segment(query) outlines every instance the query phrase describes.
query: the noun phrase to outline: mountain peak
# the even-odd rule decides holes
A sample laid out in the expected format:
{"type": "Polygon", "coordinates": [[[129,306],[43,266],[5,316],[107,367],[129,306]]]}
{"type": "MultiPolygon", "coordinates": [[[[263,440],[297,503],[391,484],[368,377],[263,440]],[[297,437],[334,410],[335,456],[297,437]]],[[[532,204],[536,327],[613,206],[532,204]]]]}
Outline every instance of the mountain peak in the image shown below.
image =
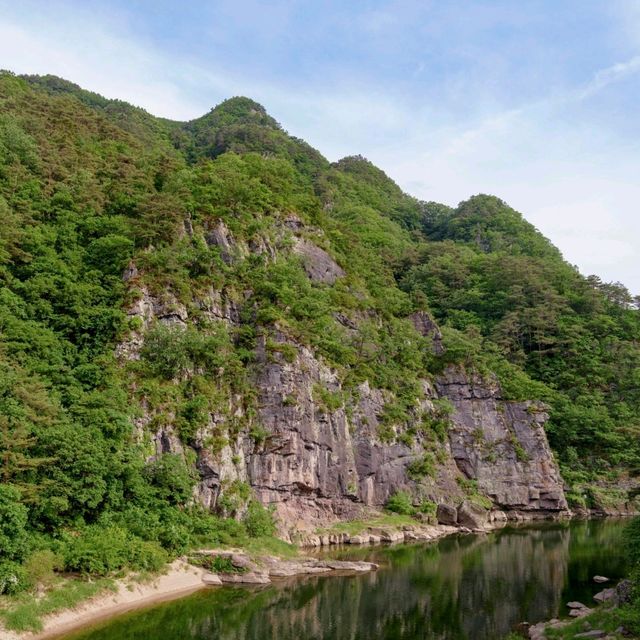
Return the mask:
{"type": "Polygon", "coordinates": [[[225,100],[210,110],[207,114],[188,123],[192,127],[197,128],[200,126],[221,127],[242,124],[251,124],[264,126],[279,129],[280,127],[276,120],[269,116],[266,110],[262,105],[250,98],[242,96],[236,96],[225,100]]]}

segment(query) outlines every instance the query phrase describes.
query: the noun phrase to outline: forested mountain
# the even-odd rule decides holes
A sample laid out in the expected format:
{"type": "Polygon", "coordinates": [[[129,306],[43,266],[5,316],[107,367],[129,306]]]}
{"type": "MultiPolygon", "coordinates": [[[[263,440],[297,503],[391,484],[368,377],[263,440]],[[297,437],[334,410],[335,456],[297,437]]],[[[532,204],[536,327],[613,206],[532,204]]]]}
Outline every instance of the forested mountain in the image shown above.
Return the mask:
{"type": "MultiPolygon", "coordinates": [[[[381,506],[397,488],[412,495],[414,509],[424,509],[462,490],[504,507],[503,501],[466,468],[447,438],[459,421],[452,385],[468,386],[492,400],[492,421],[503,411],[512,442],[488,442],[482,464],[499,464],[502,454],[525,476],[532,457],[521,445],[516,408],[543,423],[563,475],[571,505],[589,508],[602,485],[631,484],[640,469],[640,311],[625,287],[581,275],[531,224],[497,197],[478,194],[454,208],[412,198],[362,156],[331,163],[307,144],[287,134],[260,105],[247,98],[231,98],[188,124],[160,119],[118,100],[108,100],[56,77],[18,77],[5,71],[0,77],[0,584],[33,551],[54,548],[69,569],[100,573],[124,566],[150,566],[204,538],[220,541],[273,532],[269,503],[284,522],[290,514],[277,496],[335,518],[350,514],[352,505],[381,506]],[[382,457],[368,469],[358,456],[337,463],[336,490],[327,484],[336,446],[323,440],[330,433],[356,449],[371,445],[382,457]],[[296,459],[299,469],[273,462],[275,455],[296,459]],[[393,473],[380,473],[391,451],[395,457],[393,473]],[[110,545],[110,557],[92,552],[110,545]],[[284,437],[282,424],[294,425],[284,437]],[[302,432],[313,424],[313,438],[302,432]]],[[[477,424],[476,441],[488,437],[477,424]]]]}

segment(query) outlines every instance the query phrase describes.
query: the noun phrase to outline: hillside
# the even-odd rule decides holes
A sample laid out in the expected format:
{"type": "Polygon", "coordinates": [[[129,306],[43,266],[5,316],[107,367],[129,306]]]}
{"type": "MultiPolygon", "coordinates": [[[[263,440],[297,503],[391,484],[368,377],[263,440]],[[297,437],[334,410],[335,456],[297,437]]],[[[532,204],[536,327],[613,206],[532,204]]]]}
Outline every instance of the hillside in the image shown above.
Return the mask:
{"type": "Polygon", "coordinates": [[[548,516],[573,510],[624,511],[634,509],[626,490],[636,485],[640,464],[640,312],[625,287],[582,276],[523,216],[494,196],[477,195],[453,208],[412,198],[363,157],[349,157],[332,164],[307,144],[287,134],[258,103],[234,97],[187,124],[160,119],[120,101],[108,100],[55,77],[21,77],[0,73],[0,497],[0,592],[33,551],[54,550],[68,570],[102,574],[127,566],[149,568],[203,540],[216,543],[280,533],[293,541],[338,521],[385,507],[434,519],[437,505],[473,504],[505,518],[548,516]]]}

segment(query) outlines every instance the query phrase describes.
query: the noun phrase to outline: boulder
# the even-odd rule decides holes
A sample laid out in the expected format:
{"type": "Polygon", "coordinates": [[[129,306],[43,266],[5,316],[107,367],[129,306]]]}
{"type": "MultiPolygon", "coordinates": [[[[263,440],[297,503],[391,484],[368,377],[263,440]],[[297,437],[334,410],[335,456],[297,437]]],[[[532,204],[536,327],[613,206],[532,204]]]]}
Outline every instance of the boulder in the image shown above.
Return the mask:
{"type": "Polygon", "coordinates": [[[584,604],[578,601],[571,601],[567,603],[567,607],[570,609],[583,609],[588,608],[584,604]]]}
{"type": "Polygon", "coordinates": [[[439,524],[448,525],[455,525],[457,522],[457,509],[453,506],[442,503],[437,506],[436,517],[439,524]]]}
{"type": "Polygon", "coordinates": [[[246,572],[247,573],[229,574],[221,574],[220,577],[223,583],[228,584],[269,584],[271,581],[268,575],[262,573],[246,572]]]}
{"type": "Polygon", "coordinates": [[[389,529],[374,527],[369,527],[368,530],[369,534],[372,535],[378,536],[382,542],[396,542],[404,540],[404,534],[402,531],[398,531],[389,529]]]}
{"type": "Polygon", "coordinates": [[[464,501],[457,510],[457,521],[458,525],[468,527],[471,529],[482,529],[487,524],[488,518],[488,511],[482,507],[469,501],[464,501]]]}
{"type": "Polygon", "coordinates": [[[223,583],[219,575],[211,573],[205,573],[202,577],[202,583],[209,585],[222,585],[223,583]]]}
{"type": "Polygon", "coordinates": [[[617,600],[620,605],[631,603],[631,599],[633,587],[633,584],[630,580],[626,579],[619,582],[615,589],[616,591],[616,596],[617,600]]]}
{"type": "Polygon", "coordinates": [[[603,576],[597,575],[593,577],[593,581],[600,584],[600,583],[604,583],[609,581],[609,578],[603,576]]]}
{"type": "Polygon", "coordinates": [[[593,596],[593,598],[596,602],[601,603],[612,601],[617,599],[617,593],[615,588],[606,588],[593,596]]]}

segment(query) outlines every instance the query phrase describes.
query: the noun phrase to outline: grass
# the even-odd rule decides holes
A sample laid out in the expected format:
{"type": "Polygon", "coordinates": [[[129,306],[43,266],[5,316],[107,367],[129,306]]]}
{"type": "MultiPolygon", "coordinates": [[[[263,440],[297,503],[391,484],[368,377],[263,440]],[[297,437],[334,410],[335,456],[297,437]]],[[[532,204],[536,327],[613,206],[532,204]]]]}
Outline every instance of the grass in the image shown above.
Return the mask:
{"type": "Polygon", "coordinates": [[[0,618],[7,629],[19,632],[30,631],[39,631],[43,629],[42,621],[43,617],[60,611],[73,608],[82,602],[107,590],[115,590],[114,581],[106,578],[93,581],[82,580],[75,578],[65,578],[58,581],[45,595],[41,597],[28,593],[13,597],[2,598],[0,614],[0,618]]]}
{"type": "Polygon", "coordinates": [[[586,631],[585,621],[589,624],[589,629],[599,629],[608,633],[611,638],[623,638],[624,636],[614,633],[617,628],[621,625],[620,613],[620,609],[608,609],[600,607],[587,616],[576,620],[563,627],[554,629],[550,628],[546,629],[546,637],[550,640],[556,640],[573,639],[575,635],[586,631]]]}
{"type": "MultiPolygon", "coordinates": [[[[7,630],[22,632],[32,631],[37,632],[43,629],[42,619],[47,616],[64,610],[73,609],[81,603],[108,590],[115,591],[117,587],[114,579],[106,578],[92,580],[76,577],[60,577],[43,596],[28,592],[13,596],[0,596],[0,621],[7,630]]],[[[237,547],[256,559],[263,555],[273,555],[285,558],[294,558],[300,553],[298,547],[271,536],[254,538],[246,538],[238,542],[237,547]]],[[[134,583],[143,583],[155,578],[158,574],[151,572],[141,572],[130,577],[134,583]]],[[[223,548],[229,545],[218,545],[223,548]]]]}
{"type": "Polygon", "coordinates": [[[317,529],[315,533],[322,534],[347,533],[350,535],[356,535],[364,531],[369,527],[390,528],[398,529],[405,525],[416,525],[416,520],[412,517],[407,515],[395,514],[383,514],[366,520],[355,520],[336,523],[330,527],[317,529]]]}
{"type": "Polygon", "coordinates": [[[241,546],[244,551],[251,556],[272,555],[284,558],[292,558],[299,555],[299,549],[296,545],[290,544],[282,540],[272,536],[263,536],[265,537],[249,538],[243,541],[241,546]]]}

